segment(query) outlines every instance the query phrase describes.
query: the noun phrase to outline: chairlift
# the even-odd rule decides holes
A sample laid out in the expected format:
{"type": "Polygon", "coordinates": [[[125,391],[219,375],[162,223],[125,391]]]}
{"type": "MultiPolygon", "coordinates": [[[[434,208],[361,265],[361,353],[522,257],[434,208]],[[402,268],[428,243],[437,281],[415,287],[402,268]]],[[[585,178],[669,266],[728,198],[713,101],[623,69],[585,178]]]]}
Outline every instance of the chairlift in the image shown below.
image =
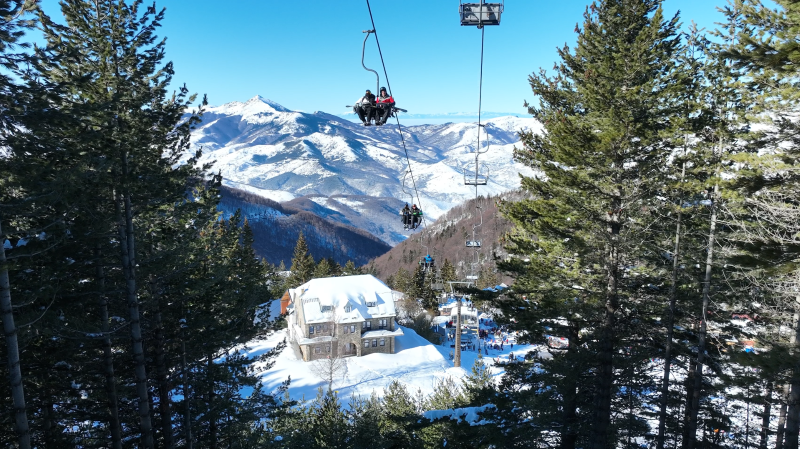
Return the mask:
{"type": "Polygon", "coordinates": [[[441,268],[437,268],[436,271],[435,279],[431,282],[431,289],[435,291],[443,291],[444,289],[444,284],[441,273],[441,268]]]}
{"type": "Polygon", "coordinates": [[[466,247],[480,248],[481,246],[481,241],[475,240],[467,240],[466,243],[466,247]]]}
{"type": "Polygon", "coordinates": [[[428,253],[419,263],[419,264],[422,268],[423,272],[428,272],[434,269],[435,265],[435,260],[428,253]]]}
{"type": "Polygon", "coordinates": [[[464,185],[472,185],[476,186],[481,185],[487,185],[489,177],[489,171],[488,166],[484,163],[480,163],[474,171],[471,167],[464,166],[462,168],[464,179],[464,185]]]}
{"type": "MultiPolygon", "coordinates": [[[[380,80],[378,72],[374,70],[367,67],[364,62],[365,56],[365,49],[366,43],[371,34],[375,33],[374,29],[370,30],[363,30],[362,33],[366,33],[366,35],[362,45],[362,56],[361,63],[363,68],[367,71],[374,73],[376,77],[376,84],[375,95],[377,96],[380,92],[380,80]]],[[[394,117],[399,112],[407,112],[407,110],[400,108],[396,107],[394,104],[388,117],[394,117]]],[[[346,105],[346,107],[351,108],[356,112],[356,105],[346,105]]],[[[368,120],[375,118],[377,124],[377,118],[374,113],[368,120]]]]}
{"type": "Polygon", "coordinates": [[[460,3],[459,10],[461,26],[477,26],[479,29],[486,25],[499,25],[502,13],[504,9],[504,3],[485,3],[482,1],[479,3],[460,3]]]}

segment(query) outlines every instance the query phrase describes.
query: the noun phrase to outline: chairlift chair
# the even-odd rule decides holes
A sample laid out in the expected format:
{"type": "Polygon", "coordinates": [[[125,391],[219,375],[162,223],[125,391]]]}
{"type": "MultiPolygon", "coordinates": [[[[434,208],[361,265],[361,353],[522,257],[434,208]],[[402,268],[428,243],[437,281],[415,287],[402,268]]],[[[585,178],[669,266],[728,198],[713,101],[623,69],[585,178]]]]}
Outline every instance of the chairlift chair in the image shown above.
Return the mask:
{"type": "Polygon", "coordinates": [[[426,258],[423,258],[419,263],[422,267],[423,271],[427,273],[435,267],[435,261],[432,257],[430,261],[426,260],[426,258]]]}
{"type": "Polygon", "coordinates": [[[504,3],[485,3],[482,1],[479,3],[460,3],[459,8],[460,19],[462,26],[477,26],[479,29],[486,25],[499,25],[504,7],[504,3]]]}
{"type": "Polygon", "coordinates": [[[488,166],[484,163],[480,163],[473,171],[471,167],[464,166],[462,168],[464,179],[464,184],[476,186],[481,185],[487,185],[489,177],[489,171],[488,166]]]}
{"type": "MultiPolygon", "coordinates": [[[[365,49],[366,43],[371,34],[375,33],[374,29],[370,30],[364,30],[361,32],[366,34],[366,35],[362,45],[362,61],[361,59],[362,66],[365,70],[374,73],[376,77],[376,85],[375,94],[378,95],[380,91],[380,80],[378,72],[365,66],[364,60],[365,58],[365,49]]],[[[407,110],[394,106],[393,105],[389,117],[395,117],[398,112],[407,112],[407,110]]],[[[355,109],[355,105],[346,105],[346,107],[355,109]]]]}

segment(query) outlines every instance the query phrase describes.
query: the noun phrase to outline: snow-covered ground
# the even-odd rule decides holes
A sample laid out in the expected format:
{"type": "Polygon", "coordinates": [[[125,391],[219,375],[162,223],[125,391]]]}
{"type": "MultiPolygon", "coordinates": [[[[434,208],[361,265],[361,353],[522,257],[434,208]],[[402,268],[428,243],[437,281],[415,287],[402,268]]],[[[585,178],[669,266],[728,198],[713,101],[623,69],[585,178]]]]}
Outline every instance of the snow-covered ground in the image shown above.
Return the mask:
{"type": "MultiPolygon", "coordinates": [[[[375,393],[382,397],[384,388],[397,379],[414,395],[419,389],[424,395],[431,395],[438,379],[448,376],[462,380],[469,372],[477,357],[477,353],[473,351],[462,351],[462,367],[455,369],[449,355],[452,349],[446,341],[444,345],[433,345],[410,329],[403,327],[404,335],[396,339],[396,354],[371,354],[366,356],[346,358],[347,371],[344,376],[335,380],[332,386],[345,401],[353,395],[365,397],[375,393]]],[[[297,400],[309,400],[315,397],[319,388],[326,388],[326,383],[311,372],[310,362],[304,362],[290,344],[278,356],[274,367],[261,373],[262,381],[267,390],[275,389],[291,375],[290,396],[297,400]]],[[[511,347],[505,344],[503,351],[490,349],[483,360],[497,379],[504,371],[503,367],[495,365],[495,360],[506,362],[511,352],[520,357],[531,351],[537,351],[536,347],[527,345],[511,347]]],[[[273,348],[287,336],[285,331],[279,331],[264,341],[250,345],[251,355],[261,354],[273,348]]]]}

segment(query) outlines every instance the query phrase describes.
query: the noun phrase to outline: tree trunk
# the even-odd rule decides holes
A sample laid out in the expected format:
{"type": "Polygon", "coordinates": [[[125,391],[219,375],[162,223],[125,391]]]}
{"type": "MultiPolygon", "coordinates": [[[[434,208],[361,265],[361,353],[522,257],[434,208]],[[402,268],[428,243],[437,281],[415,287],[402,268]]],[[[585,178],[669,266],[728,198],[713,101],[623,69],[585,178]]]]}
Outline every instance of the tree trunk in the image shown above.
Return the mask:
{"type": "Polygon", "coordinates": [[[182,390],[184,398],[184,428],[185,448],[188,449],[192,449],[193,445],[192,427],[190,401],[189,400],[190,394],[188,374],[187,368],[186,353],[185,330],[186,326],[185,317],[181,323],[181,360],[182,378],[183,386],[182,390]]]}
{"type": "Polygon", "coordinates": [[[5,239],[2,232],[2,226],[0,222],[0,314],[2,314],[3,328],[7,350],[10,386],[15,418],[15,431],[17,435],[17,442],[20,449],[27,449],[31,448],[29,426],[26,411],[26,407],[20,362],[20,357],[17,330],[14,319],[10,288],[10,281],[8,273],[8,265],[4,245],[5,239]]]}
{"type": "Polygon", "coordinates": [[[711,201],[711,213],[706,264],[702,292],[701,320],[698,335],[698,347],[691,400],[685,432],[684,445],[685,449],[693,449],[696,442],[697,421],[702,390],[703,370],[706,345],[707,319],[708,306],[710,301],[710,287],[713,262],[713,254],[715,242],[715,232],[717,217],[717,200],[719,193],[719,184],[715,183],[711,201]]]}
{"type": "MultiPolygon", "coordinates": [[[[670,290],[669,293],[669,303],[666,326],[667,328],[667,335],[665,343],[664,366],[662,381],[659,416],[659,424],[657,440],[657,449],[664,449],[670,378],[674,329],[674,318],[676,306],[677,288],[677,278],[679,267],[680,243],[682,220],[682,210],[683,196],[679,195],[678,209],[674,248],[670,290]]],[[[682,167],[681,183],[685,175],[685,161],[682,167]]]]}
{"type": "Polygon", "coordinates": [[[51,388],[48,388],[42,403],[42,430],[44,442],[43,448],[57,448],[57,443],[54,438],[54,434],[55,424],[54,426],[55,417],[53,411],[54,404],[53,403],[53,392],[51,388]]]}
{"type": "Polygon", "coordinates": [[[96,270],[96,274],[98,282],[98,289],[100,293],[98,300],[98,304],[101,322],[101,328],[103,335],[103,359],[105,382],[109,413],[109,424],[112,441],[112,448],[117,449],[122,449],[122,442],[121,429],[119,417],[119,410],[113,359],[112,343],[110,333],[109,315],[108,306],[108,299],[105,292],[105,277],[99,245],[95,251],[97,263],[96,270]]]}
{"type": "Polygon", "coordinates": [[[772,382],[767,382],[766,393],[765,391],[762,419],[761,439],[760,440],[759,449],[767,449],[767,445],[769,434],[769,429],[771,410],[771,405],[773,389],[773,385],[772,382]]]}
{"type": "Polygon", "coordinates": [[[590,449],[605,449],[612,446],[610,440],[612,395],[614,379],[613,365],[614,331],[619,300],[618,296],[619,270],[618,238],[621,227],[619,222],[621,206],[619,200],[615,200],[612,204],[612,214],[610,218],[608,229],[611,240],[606,257],[606,265],[607,281],[605,311],[599,338],[598,369],[596,377],[597,385],[594,400],[594,414],[590,449]]]}
{"type": "MultiPolygon", "coordinates": [[[[793,370],[790,383],[791,387],[787,402],[788,410],[786,420],[784,449],[798,449],[798,438],[800,435],[800,361],[797,361],[793,370]]],[[[793,318],[794,324],[794,333],[792,338],[793,354],[796,360],[799,355],[796,347],[800,342],[800,312],[796,311],[793,318]]]]}
{"type": "Polygon", "coordinates": [[[159,409],[162,431],[162,435],[164,439],[163,447],[167,449],[174,449],[174,441],[172,431],[170,393],[171,389],[168,380],[168,370],[166,364],[164,346],[164,332],[162,320],[161,308],[160,287],[157,282],[151,282],[151,291],[153,292],[154,302],[156,309],[154,316],[155,326],[155,336],[154,340],[155,350],[156,375],[158,384],[159,404],[159,409]]]}
{"type": "Polygon", "coordinates": [[[787,411],[787,407],[789,392],[790,385],[785,383],[781,396],[781,406],[779,410],[779,417],[777,426],[776,439],[776,449],[783,449],[784,440],[785,432],[785,427],[787,411]]]}
{"type": "MultiPolygon", "coordinates": [[[[131,335],[135,368],[135,378],[141,436],[141,446],[147,449],[154,449],[154,444],[152,426],[150,414],[150,403],[148,391],[143,338],[137,292],[135,269],[136,265],[135,254],[135,242],[130,193],[126,191],[118,198],[117,209],[120,221],[119,226],[121,256],[126,285],[125,292],[129,310],[131,335]],[[120,211],[120,200],[125,210],[120,211]]],[[[125,154],[123,157],[123,165],[127,173],[125,154]]]]}
{"type": "MultiPolygon", "coordinates": [[[[571,375],[567,375],[564,380],[562,413],[563,429],[561,432],[561,449],[575,449],[577,440],[577,429],[578,425],[577,418],[577,399],[578,395],[576,378],[571,375]]],[[[579,331],[576,324],[570,323],[568,330],[568,342],[567,357],[574,356],[579,344],[579,331]]]]}
{"type": "MultiPolygon", "coordinates": [[[[696,366],[695,359],[688,357],[687,364],[688,362],[687,376],[685,380],[685,403],[683,421],[684,419],[684,434],[683,434],[681,447],[685,449],[687,442],[685,430],[687,428],[691,413],[691,404],[694,388],[694,381],[696,374],[696,366]]],[[[696,331],[698,326],[692,325],[692,331],[696,331]]]]}
{"type": "Polygon", "coordinates": [[[208,405],[209,439],[209,449],[217,449],[218,445],[217,438],[217,432],[218,428],[214,402],[215,398],[215,389],[213,373],[213,359],[209,354],[207,363],[208,377],[208,405]]]}

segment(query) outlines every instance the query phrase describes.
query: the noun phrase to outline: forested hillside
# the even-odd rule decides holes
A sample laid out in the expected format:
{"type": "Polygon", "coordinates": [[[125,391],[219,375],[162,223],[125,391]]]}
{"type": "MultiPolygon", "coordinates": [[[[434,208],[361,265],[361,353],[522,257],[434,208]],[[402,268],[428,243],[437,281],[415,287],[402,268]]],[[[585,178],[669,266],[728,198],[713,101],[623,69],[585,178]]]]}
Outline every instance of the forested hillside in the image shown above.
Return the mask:
{"type": "Polygon", "coordinates": [[[229,215],[239,209],[247,220],[253,234],[253,247],[258,255],[273,264],[278,265],[282,262],[288,267],[291,261],[294,247],[299,235],[303,232],[310,254],[316,259],[331,259],[343,265],[352,260],[357,265],[363,265],[373,258],[387,252],[391,247],[376,237],[363,230],[335,221],[335,217],[326,219],[312,212],[306,211],[294,205],[300,198],[286,204],[281,204],[257,195],[228,187],[221,187],[220,209],[229,215]]]}
{"type": "MultiPolygon", "coordinates": [[[[500,214],[498,206],[506,201],[512,201],[522,197],[521,192],[511,192],[501,195],[473,199],[454,207],[436,221],[428,221],[425,226],[413,231],[408,231],[410,237],[373,261],[375,269],[383,279],[393,276],[401,269],[413,273],[428,250],[440,266],[447,260],[454,267],[457,280],[464,280],[467,275],[485,272],[496,273],[495,260],[506,256],[502,243],[502,236],[511,229],[511,223],[500,214]],[[482,245],[476,259],[474,248],[466,248],[465,241],[473,239],[473,228],[475,232],[474,239],[481,241],[482,245]]],[[[509,283],[511,279],[498,273],[497,282],[505,281],[509,283]]]]}

